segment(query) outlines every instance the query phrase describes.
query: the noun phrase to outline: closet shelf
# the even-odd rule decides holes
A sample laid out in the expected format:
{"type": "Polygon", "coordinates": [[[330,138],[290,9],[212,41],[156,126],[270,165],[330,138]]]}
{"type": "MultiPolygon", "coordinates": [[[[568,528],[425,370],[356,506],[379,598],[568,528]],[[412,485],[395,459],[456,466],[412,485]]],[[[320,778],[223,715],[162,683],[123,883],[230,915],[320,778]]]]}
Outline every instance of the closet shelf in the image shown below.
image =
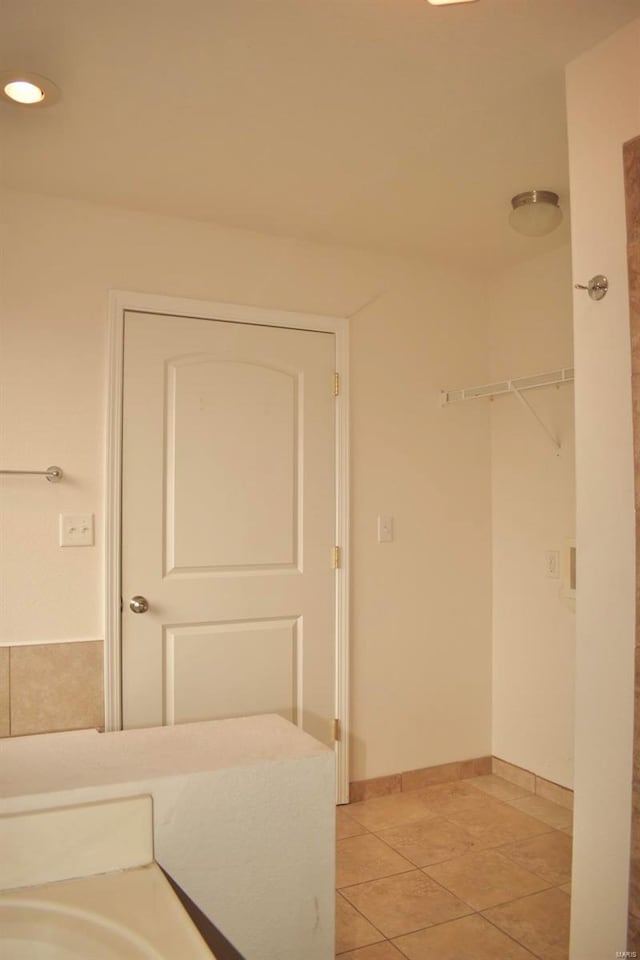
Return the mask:
{"type": "Polygon", "coordinates": [[[551,443],[557,455],[560,455],[561,444],[523,394],[527,390],[567,383],[574,381],[574,368],[563,368],[532,376],[506,380],[484,385],[440,392],[440,406],[446,406],[452,403],[477,399],[492,399],[496,397],[511,394],[515,395],[518,400],[537,422],[551,443]]]}
{"type": "Polygon", "coordinates": [[[574,368],[562,368],[547,373],[496,382],[479,386],[442,391],[440,395],[440,405],[444,406],[456,402],[475,399],[490,398],[511,393],[520,393],[526,390],[572,382],[574,378],[574,368]]]}

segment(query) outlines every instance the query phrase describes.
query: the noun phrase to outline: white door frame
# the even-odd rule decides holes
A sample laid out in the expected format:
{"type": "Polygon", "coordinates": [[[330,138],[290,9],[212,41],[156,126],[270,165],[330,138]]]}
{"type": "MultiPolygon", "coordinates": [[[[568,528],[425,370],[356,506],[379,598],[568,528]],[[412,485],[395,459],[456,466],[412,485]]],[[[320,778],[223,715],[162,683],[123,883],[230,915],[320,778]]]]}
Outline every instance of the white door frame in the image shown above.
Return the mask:
{"type": "Polygon", "coordinates": [[[349,513],[348,326],[348,318],[296,313],[288,311],[114,290],[109,295],[110,339],[105,496],[105,571],[106,575],[104,625],[105,726],[108,731],[122,730],[121,593],[121,550],[122,416],[124,329],[124,311],[196,318],[334,333],[336,346],[336,371],[340,376],[340,392],[336,401],[336,544],[340,546],[341,566],[336,572],[336,665],[335,704],[340,733],[336,743],[337,803],[348,803],[349,771],[349,513]]]}

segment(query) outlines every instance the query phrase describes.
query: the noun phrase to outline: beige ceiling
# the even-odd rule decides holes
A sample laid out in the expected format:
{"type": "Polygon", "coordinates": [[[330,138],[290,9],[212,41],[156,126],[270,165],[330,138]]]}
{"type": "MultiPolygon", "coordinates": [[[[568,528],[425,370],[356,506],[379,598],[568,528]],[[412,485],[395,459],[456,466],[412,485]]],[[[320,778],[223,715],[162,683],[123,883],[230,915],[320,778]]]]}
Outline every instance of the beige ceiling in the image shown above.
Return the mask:
{"type": "Polygon", "coordinates": [[[47,75],[59,85],[63,97],[53,108],[30,111],[3,104],[0,108],[5,182],[12,187],[197,218],[255,230],[412,255],[428,255],[495,267],[521,259],[567,239],[566,224],[547,240],[528,240],[515,235],[506,224],[511,195],[533,187],[556,190],[567,205],[568,185],[563,66],[640,12],[640,0],[486,0],[449,7],[432,7],[423,0],[0,0],[0,70],[18,67],[47,75]]]}

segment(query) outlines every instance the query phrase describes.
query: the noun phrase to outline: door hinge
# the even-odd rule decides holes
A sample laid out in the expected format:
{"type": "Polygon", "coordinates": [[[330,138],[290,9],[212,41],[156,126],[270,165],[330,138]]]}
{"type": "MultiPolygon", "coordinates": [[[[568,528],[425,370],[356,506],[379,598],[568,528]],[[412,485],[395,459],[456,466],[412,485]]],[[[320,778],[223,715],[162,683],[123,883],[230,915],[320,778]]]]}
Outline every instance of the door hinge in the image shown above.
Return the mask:
{"type": "Polygon", "coordinates": [[[332,734],[334,742],[341,741],[341,729],[340,720],[336,717],[332,722],[332,734]]]}
{"type": "Polygon", "coordinates": [[[341,566],[341,548],[338,546],[333,546],[333,569],[339,569],[341,566]]]}
{"type": "Polygon", "coordinates": [[[333,376],[333,396],[336,397],[340,395],[340,374],[336,371],[333,376]]]}

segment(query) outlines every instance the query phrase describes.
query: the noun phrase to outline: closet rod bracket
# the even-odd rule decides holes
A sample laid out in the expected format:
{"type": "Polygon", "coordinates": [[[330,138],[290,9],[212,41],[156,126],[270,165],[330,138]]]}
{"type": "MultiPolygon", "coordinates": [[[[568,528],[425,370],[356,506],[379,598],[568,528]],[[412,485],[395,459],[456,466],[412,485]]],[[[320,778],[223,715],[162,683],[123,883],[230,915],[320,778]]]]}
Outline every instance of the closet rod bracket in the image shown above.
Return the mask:
{"type": "Polygon", "coordinates": [[[522,405],[533,417],[542,429],[554,449],[556,456],[560,457],[561,448],[561,444],[533,407],[517,388],[512,387],[512,391],[518,400],[522,405]]]}

